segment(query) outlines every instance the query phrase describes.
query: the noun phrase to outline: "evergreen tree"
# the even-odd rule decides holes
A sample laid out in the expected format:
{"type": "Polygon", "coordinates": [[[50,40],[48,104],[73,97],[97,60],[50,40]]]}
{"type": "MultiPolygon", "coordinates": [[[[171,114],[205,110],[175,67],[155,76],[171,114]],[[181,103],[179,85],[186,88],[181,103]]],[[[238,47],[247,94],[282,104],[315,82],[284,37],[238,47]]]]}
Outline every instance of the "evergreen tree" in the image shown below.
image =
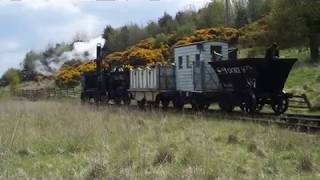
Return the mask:
{"type": "Polygon", "coordinates": [[[247,8],[245,2],[241,0],[242,1],[238,1],[234,3],[235,11],[235,25],[238,29],[239,28],[247,24],[248,24],[247,8]]]}
{"type": "Polygon", "coordinates": [[[172,16],[165,12],[163,16],[164,17],[161,17],[158,21],[159,26],[162,33],[170,33],[175,30],[175,23],[172,17],[172,16]]]}
{"type": "Polygon", "coordinates": [[[311,62],[319,62],[319,45],[320,23],[320,4],[315,0],[277,0],[274,6],[272,17],[272,23],[271,23],[275,39],[280,41],[283,45],[287,46],[308,45],[310,49],[310,58],[311,62]]]}

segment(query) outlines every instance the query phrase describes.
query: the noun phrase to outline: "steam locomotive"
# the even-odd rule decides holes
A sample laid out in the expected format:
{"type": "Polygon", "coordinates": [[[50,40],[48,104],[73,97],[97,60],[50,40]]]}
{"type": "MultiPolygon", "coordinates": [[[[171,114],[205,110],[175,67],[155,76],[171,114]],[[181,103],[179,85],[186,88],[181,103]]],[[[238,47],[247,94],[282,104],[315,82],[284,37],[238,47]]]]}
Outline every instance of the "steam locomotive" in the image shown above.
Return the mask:
{"type": "Polygon", "coordinates": [[[128,90],[130,85],[129,76],[129,72],[118,69],[112,71],[108,69],[102,69],[102,49],[99,43],[97,47],[96,72],[87,72],[81,75],[81,84],[82,88],[81,97],[82,102],[108,103],[112,101],[116,104],[120,105],[121,104],[125,104],[129,105],[132,99],[128,90]]]}
{"type": "Polygon", "coordinates": [[[97,67],[96,72],[82,74],[82,90],[81,97],[82,101],[107,102],[113,101],[116,104],[130,104],[133,100],[141,107],[148,105],[157,107],[168,108],[170,105],[177,109],[181,109],[187,104],[191,104],[192,108],[196,110],[207,110],[211,104],[217,103],[222,111],[229,112],[233,111],[235,107],[239,107],[244,113],[253,113],[261,111],[266,105],[270,105],[276,114],[281,114],[287,111],[289,104],[289,99],[293,96],[283,91],[285,83],[291,70],[297,59],[282,59],[272,60],[264,58],[256,58],[238,59],[236,49],[230,49],[227,43],[223,42],[207,41],[200,42],[174,47],[174,64],[161,65],[125,70],[116,69],[112,70],[101,70],[101,46],[97,46],[97,67]]]}

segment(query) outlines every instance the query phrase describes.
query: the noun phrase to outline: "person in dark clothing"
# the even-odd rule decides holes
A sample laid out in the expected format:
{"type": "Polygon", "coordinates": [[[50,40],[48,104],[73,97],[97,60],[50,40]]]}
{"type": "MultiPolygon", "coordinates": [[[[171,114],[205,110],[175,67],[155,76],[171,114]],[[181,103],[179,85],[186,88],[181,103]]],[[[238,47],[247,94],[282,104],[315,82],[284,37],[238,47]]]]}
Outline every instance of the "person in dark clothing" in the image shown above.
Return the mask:
{"type": "Polygon", "coordinates": [[[266,57],[264,57],[268,60],[273,60],[271,61],[276,60],[279,58],[279,51],[277,43],[274,43],[271,47],[266,50],[266,57]]]}

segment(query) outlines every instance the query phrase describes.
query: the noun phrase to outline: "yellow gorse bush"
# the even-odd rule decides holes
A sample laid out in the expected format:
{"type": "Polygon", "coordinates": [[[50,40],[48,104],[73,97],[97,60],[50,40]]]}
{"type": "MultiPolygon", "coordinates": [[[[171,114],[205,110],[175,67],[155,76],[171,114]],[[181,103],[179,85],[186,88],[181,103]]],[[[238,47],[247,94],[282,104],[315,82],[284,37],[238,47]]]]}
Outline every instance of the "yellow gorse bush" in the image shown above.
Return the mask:
{"type": "Polygon", "coordinates": [[[239,35],[239,31],[237,29],[229,28],[210,28],[206,29],[203,29],[197,30],[190,36],[184,37],[177,41],[176,44],[177,45],[183,45],[196,42],[203,41],[213,40],[214,41],[224,41],[233,44],[237,43],[239,35]]]}
{"type": "Polygon", "coordinates": [[[84,62],[72,65],[73,66],[68,65],[65,65],[61,67],[61,68],[56,75],[56,83],[60,86],[72,86],[78,84],[78,83],[81,73],[94,71],[96,67],[95,61],[86,61],[88,62],[84,62]]]}

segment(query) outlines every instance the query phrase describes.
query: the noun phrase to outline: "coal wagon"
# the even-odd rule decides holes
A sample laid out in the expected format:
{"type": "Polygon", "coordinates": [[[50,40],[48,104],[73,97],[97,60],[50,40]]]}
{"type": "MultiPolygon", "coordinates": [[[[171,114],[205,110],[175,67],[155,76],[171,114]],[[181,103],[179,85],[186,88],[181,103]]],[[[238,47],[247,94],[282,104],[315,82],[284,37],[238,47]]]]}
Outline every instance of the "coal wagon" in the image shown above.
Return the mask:
{"type": "Polygon", "coordinates": [[[249,113],[260,111],[265,105],[269,104],[275,113],[279,114],[283,113],[288,109],[289,103],[289,98],[293,95],[288,94],[283,91],[285,83],[291,70],[297,59],[284,59],[270,60],[262,58],[248,58],[245,59],[222,61],[209,62],[219,77],[223,92],[218,101],[222,110],[227,111],[232,111],[234,107],[239,106],[244,112],[249,113]]]}

